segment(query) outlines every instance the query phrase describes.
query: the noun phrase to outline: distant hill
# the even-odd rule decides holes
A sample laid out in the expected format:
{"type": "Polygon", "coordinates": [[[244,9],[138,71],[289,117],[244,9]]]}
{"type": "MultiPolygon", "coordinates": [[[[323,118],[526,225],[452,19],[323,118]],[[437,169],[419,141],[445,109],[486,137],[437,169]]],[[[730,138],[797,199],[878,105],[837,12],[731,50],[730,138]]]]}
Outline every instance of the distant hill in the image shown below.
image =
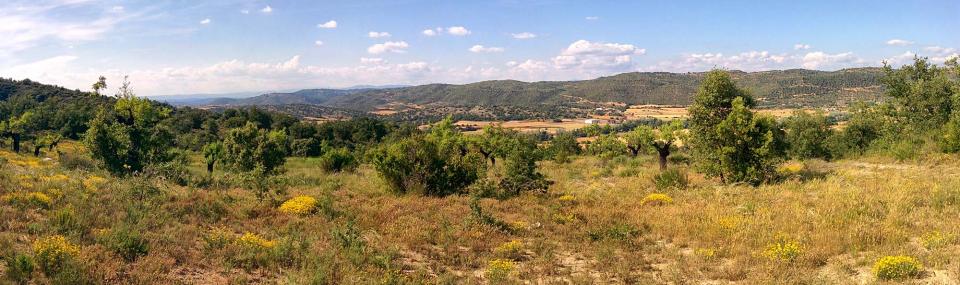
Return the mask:
{"type": "MultiPolygon", "coordinates": [[[[685,105],[690,103],[705,73],[634,72],[582,81],[538,82],[529,83],[509,80],[487,81],[461,85],[437,84],[360,92],[356,94],[334,98],[326,103],[331,106],[355,109],[369,109],[393,102],[419,104],[466,106],[503,105],[534,107],[541,105],[555,105],[585,103],[606,103],[678,105],[685,105]]],[[[751,91],[764,107],[833,106],[844,106],[858,100],[875,101],[881,94],[880,79],[883,71],[878,68],[858,68],[830,72],[798,69],[778,71],[750,72],[732,71],[732,76],[743,87],[751,91]]]]}

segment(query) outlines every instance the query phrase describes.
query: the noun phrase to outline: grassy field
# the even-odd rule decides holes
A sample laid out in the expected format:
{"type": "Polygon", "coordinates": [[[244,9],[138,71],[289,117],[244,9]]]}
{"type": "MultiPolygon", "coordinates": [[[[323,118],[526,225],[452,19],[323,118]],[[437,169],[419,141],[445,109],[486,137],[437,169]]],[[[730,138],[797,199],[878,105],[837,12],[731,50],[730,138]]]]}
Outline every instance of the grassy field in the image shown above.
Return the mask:
{"type": "MultiPolygon", "coordinates": [[[[171,182],[139,178],[114,179],[77,158],[45,159],[3,152],[0,171],[0,247],[4,256],[15,254],[31,257],[40,265],[46,238],[62,236],[67,244],[58,251],[76,262],[61,266],[57,274],[45,274],[39,267],[28,277],[37,284],[79,281],[108,284],[253,284],[486,283],[585,284],[598,283],[673,284],[873,284],[878,282],[870,269],[881,256],[912,255],[924,265],[921,276],[903,282],[919,284],[957,284],[960,277],[960,161],[951,156],[931,156],[917,162],[898,163],[880,158],[828,162],[814,161],[787,163],[781,171],[793,177],[780,183],[758,187],[721,185],[689,171],[687,188],[657,189],[651,178],[658,172],[653,157],[619,158],[608,161],[582,156],[567,164],[542,163],[540,168],[554,183],[547,194],[526,194],[506,200],[480,199],[475,205],[468,195],[437,198],[389,194],[374,171],[364,165],[353,173],[323,173],[314,159],[290,159],[275,188],[284,190],[276,198],[261,201],[222,172],[193,186],[178,186],[171,182]],[[318,199],[318,210],[304,215],[280,211],[282,201],[303,194],[318,199]]],[[[8,283],[14,272],[10,261],[0,262],[0,285],[8,283]]],[[[193,175],[204,176],[199,160],[194,156],[193,175]]],[[[67,152],[84,152],[66,143],[67,152]]]]}

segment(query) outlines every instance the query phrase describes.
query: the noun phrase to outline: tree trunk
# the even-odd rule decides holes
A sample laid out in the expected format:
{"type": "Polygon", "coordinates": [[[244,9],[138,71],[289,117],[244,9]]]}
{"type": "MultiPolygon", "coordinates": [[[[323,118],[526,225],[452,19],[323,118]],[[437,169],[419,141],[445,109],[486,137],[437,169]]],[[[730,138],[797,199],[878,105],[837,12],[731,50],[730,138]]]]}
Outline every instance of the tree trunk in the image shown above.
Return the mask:
{"type": "Polygon", "coordinates": [[[669,146],[667,146],[662,148],[658,147],[657,149],[659,158],[659,167],[661,171],[665,170],[667,167],[667,159],[670,153],[670,151],[669,146]]]}
{"type": "Polygon", "coordinates": [[[20,149],[20,145],[21,135],[19,134],[14,134],[12,135],[13,143],[13,150],[15,153],[19,153],[20,149]]]}
{"type": "Polygon", "coordinates": [[[639,153],[640,149],[639,145],[638,147],[634,147],[628,146],[627,148],[629,149],[633,157],[636,157],[639,153]]]}
{"type": "Polygon", "coordinates": [[[209,162],[208,164],[207,162],[207,168],[208,174],[212,174],[212,173],[214,169],[214,164],[213,162],[209,162]]]}
{"type": "Polygon", "coordinates": [[[34,152],[33,152],[35,157],[39,157],[40,155],[40,151],[42,148],[42,146],[34,146],[34,152]]]}

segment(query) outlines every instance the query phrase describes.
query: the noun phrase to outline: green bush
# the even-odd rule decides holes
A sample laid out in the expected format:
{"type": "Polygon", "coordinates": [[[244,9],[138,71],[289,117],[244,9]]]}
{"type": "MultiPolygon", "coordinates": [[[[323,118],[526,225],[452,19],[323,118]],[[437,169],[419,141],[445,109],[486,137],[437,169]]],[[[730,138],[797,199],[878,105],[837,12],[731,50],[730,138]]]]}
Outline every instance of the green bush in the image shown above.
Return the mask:
{"type": "Polygon", "coordinates": [[[128,226],[121,226],[108,231],[105,235],[100,238],[100,243],[114,252],[125,260],[129,262],[135,261],[139,257],[147,254],[149,250],[149,243],[143,238],[138,230],[133,229],[128,226]]]}
{"type": "Polygon", "coordinates": [[[669,168],[657,174],[652,178],[655,185],[657,189],[661,190],[672,189],[684,189],[688,186],[689,182],[687,175],[685,171],[679,168],[669,168]]]}
{"type": "Polygon", "coordinates": [[[797,159],[819,158],[830,159],[830,153],[827,143],[827,139],[833,134],[826,116],[821,113],[812,114],[802,110],[798,110],[784,120],[785,136],[788,146],[788,152],[790,156],[797,159]]]}
{"type": "Polygon", "coordinates": [[[358,165],[358,160],[350,151],[344,148],[340,148],[328,151],[320,158],[320,166],[324,171],[331,172],[337,172],[352,171],[356,169],[358,165]]]}
{"type": "Polygon", "coordinates": [[[6,269],[5,274],[8,279],[16,284],[28,284],[35,269],[35,265],[32,258],[30,256],[17,253],[13,254],[9,254],[3,258],[6,264],[6,269]]]}
{"type": "Polygon", "coordinates": [[[472,154],[460,155],[460,150],[454,142],[441,143],[438,139],[421,135],[417,135],[412,137],[401,139],[397,142],[385,144],[371,154],[371,163],[379,174],[387,183],[391,190],[397,193],[418,193],[430,196],[444,196],[461,192],[479,178],[484,164],[482,156],[472,154]]]}

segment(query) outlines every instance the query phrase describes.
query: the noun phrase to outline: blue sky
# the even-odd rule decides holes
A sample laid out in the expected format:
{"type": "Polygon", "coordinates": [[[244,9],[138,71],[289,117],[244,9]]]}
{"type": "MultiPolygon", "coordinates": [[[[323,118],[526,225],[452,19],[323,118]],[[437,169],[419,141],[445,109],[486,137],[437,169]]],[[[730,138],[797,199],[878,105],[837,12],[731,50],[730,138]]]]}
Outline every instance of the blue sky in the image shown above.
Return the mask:
{"type": "Polygon", "coordinates": [[[99,74],[115,83],[128,74],[135,90],[143,95],[256,91],[391,84],[463,83],[495,79],[514,79],[528,81],[586,79],[632,71],[699,71],[720,68],[752,71],[797,68],[828,70],[865,66],[878,66],[885,60],[898,66],[918,54],[939,63],[958,54],[960,43],[960,1],[473,1],[255,1],[247,0],[195,1],[5,0],[0,6],[0,77],[25,78],[86,90],[99,74]]]}

